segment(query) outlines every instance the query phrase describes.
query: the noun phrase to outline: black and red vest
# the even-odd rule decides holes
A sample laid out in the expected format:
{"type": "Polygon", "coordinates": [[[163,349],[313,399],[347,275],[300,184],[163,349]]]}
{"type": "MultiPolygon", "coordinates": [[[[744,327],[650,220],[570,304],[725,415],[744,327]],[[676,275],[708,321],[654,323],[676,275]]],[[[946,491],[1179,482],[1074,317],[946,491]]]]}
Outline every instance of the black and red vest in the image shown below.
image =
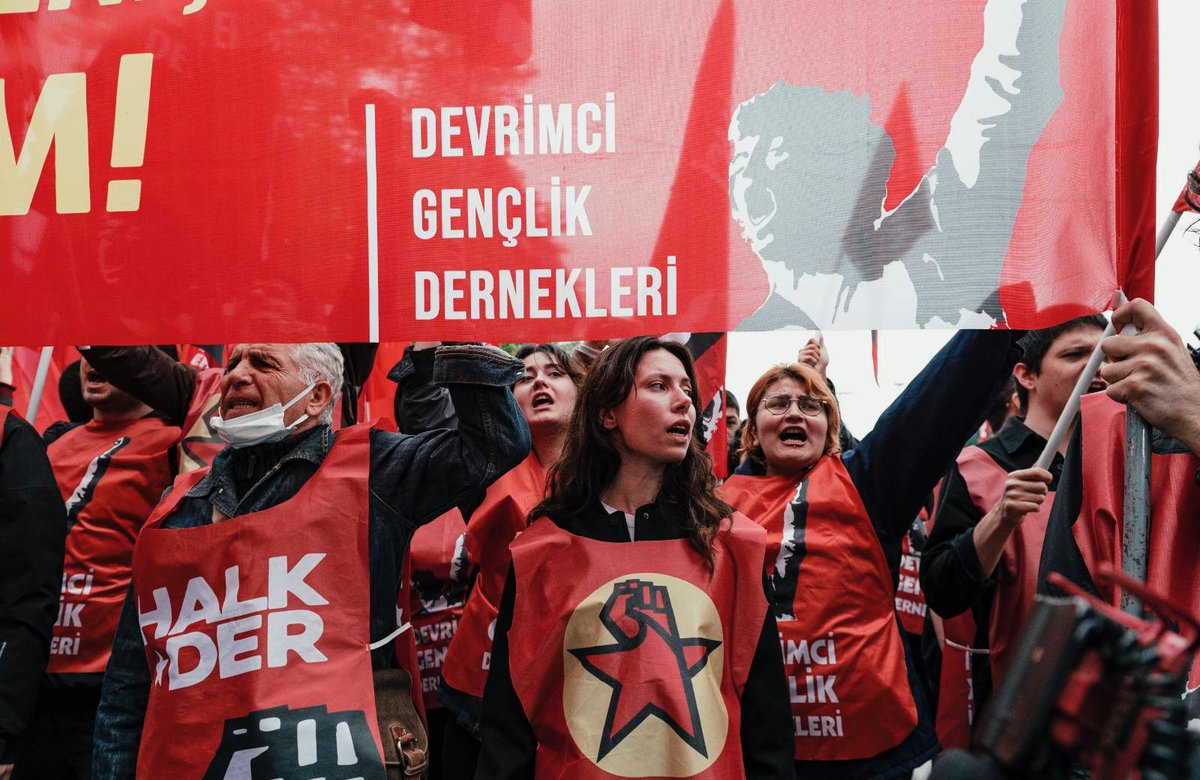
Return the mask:
{"type": "MultiPolygon", "coordinates": [[[[1193,453],[1182,452],[1175,454],[1153,454],[1151,468],[1151,508],[1147,582],[1151,590],[1166,595],[1193,614],[1200,614],[1200,500],[1200,489],[1195,476],[1200,466],[1200,457],[1193,453]]],[[[1110,562],[1119,569],[1122,564],[1122,525],[1124,494],[1124,467],[1125,407],[1101,393],[1082,398],[1081,417],[1084,462],[1082,504],[1073,527],[1073,535],[1089,571],[1095,571],[1100,562],[1110,562]]],[[[1193,665],[1188,686],[1188,696],[1195,696],[1200,684],[1200,659],[1193,665]]],[[[1119,595],[1110,588],[1098,586],[1102,597],[1114,604],[1119,604],[1119,595]]]]}
{"type": "Polygon", "coordinates": [[[768,608],[762,587],[763,531],[738,514],[716,536],[712,570],[685,539],[620,543],[598,541],[571,534],[545,518],[535,523],[511,545],[516,594],[509,640],[510,666],[514,687],[537,740],[535,778],[677,777],[722,780],[744,776],[740,701],[768,608]]]}
{"type": "Polygon", "coordinates": [[[71,430],[49,446],[48,455],[67,510],[68,525],[59,613],[54,626],[47,671],[51,673],[102,673],[107,666],[112,642],[129,585],[134,547],[139,532],[173,478],[168,453],[179,441],[180,430],[154,416],[117,422],[92,421],[71,430]]]}
{"type": "Polygon", "coordinates": [[[137,765],[138,778],[245,777],[384,777],[369,650],[369,428],[364,425],[340,431],[322,463],[293,498],[269,509],[194,528],[165,529],[160,526],[208,470],[184,474],[152,515],[136,544],[134,591],[151,683],[137,765]]]}
{"type": "Polygon", "coordinates": [[[724,499],[767,530],[766,567],[775,585],[776,609],[796,731],[795,754],[797,761],[869,758],[900,744],[918,724],[917,708],[909,683],[903,639],[895,617],[895,590],[883,550],[854,483],[838,456],[825,456],[800,483],[790,477],[732,476],[721,489],[724,499]]]}
{"type": "Polygon", "coordinates": [[[478,569],[474,584],[468,596],[458,628],[450,644],[442,671],[446,683],[456,690],[482,698],[491,659],[491,645],[500,601],[510,566],[509,545],[527,526],[528,512],[542,500],[547,472],[532,451],[523,462],[502,476],[488,488],[484,499],[467,524],[465,544],[468,561],[478,569]]]}
{"type": "Polygon", "coordinates": [[[403,590],[402,597],[407,605],[407,618],[412,624],[425,709],[441,707],[437,692],[448,649],[462,616],[466,586],[466,557],[464,549],[465,524],[460,511],[456,508],[445,513],[432,522],[417,529],[409,546],[409,587],[403,590]]]}
{"type": "MultiPolygon", "coordinates": [[[[1013,532],[1004,546],[996,572],[998,580],[992,600],[989,619],[988,656],[993,688],[998,689],[1027,618],[1032,609],[1037,587],[1038,569],[1055,493],[1050,492],[1038,510],[1027,515],[1013,532]]],[[[957,460],[957,465],[974,507],[981,517],[993,509],[1002,496],[1009,472],[978,446],[964,448],[957,460]]]]}

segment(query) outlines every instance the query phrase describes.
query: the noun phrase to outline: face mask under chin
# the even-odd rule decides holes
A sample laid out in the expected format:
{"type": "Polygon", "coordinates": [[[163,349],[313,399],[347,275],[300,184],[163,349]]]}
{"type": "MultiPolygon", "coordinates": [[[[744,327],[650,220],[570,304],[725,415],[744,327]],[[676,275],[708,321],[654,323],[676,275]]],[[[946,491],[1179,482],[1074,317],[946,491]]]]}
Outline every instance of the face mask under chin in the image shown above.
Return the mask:
{"type": "Polygon", "coordinates": [[[315,381],[299,393],[286,404],[277,403],[268,408],[226,421],[219,417],[212,418],[210,425],[220,439],[235,448],[241,448],[280,441],[310,417],[305,413],[289,425],[285,424],[284,417],[285,411],[305,397],[315,386],[315,381]]]}

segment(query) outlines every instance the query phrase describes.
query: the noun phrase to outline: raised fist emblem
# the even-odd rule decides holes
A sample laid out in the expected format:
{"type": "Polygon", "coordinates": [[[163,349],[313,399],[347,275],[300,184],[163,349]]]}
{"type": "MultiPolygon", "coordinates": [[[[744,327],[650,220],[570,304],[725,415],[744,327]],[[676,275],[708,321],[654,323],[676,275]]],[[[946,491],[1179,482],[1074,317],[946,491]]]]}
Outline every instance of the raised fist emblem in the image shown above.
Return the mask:
{"type": "Polygon", "coordinates": [[[251,713],[245,717],[226,720],[222,741],[203,780],[273,780],[278,777],[293,780],[385,780],[385,771],[364,713],[357,710],[329,713],[324,705],[291,710],[286,705],[251,713]]]}

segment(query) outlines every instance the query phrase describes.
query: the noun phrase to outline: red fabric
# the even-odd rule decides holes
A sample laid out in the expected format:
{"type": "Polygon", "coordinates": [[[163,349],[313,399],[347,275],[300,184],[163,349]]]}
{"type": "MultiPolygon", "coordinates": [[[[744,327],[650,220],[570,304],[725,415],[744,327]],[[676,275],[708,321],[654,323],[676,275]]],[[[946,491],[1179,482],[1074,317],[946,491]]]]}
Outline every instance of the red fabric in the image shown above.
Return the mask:
{"type": "Polygon", "coordinates": [[[693,358],[701,405],[701,417],[699,421],[706,450],[712,461],[713,470],[718,479],[726,478],[728,471],[727,435],[725,420],[725,405],[724,398],[728,340],[726,334],[692,333],[686,343],[693,358]]]}
{"type": "Polygon", "coordinates": [[[155,417],[109,423],[92,421],[63,435],[47,449],[61,495],[67,506],[68,532],[65,545],[64,569],[59,614],[54,627],[47,670],[52,673],[99,673],[105,671],[119,618],[129,586],[134,545],[142,527],[173,478],[167,453],[178,442],[180,430],[155,417]]]}
{"type": "Polygon", "coordinates": [[[362,389],[359,400],[359,420],[376,419],[388,420],[394,426],[398,424],[394,417],[394,400],[397,389],[396,383],[387,378],[387,374],[401,359],[408,342],[397,342],[379,344],[373,367],[362,389]]]}
{"type": "Polygon", "coordinates": [[[972,672],[974,657],[966,648],[972,648],[975,640],[976,628],[973,613],[969,611],[942,621],[943,637],[941,644],[942,657],[939,678],[937,712],[935,727],[940,742],[944,749],[969,749],[975,710],[975,701],[972,672]]]}
{"type": "MultiPolygon", "coordinates": [[[[901,206],[936,164],[984,39],[984,0],[943,3],[895,0],[882,15],[873,3],[779,3],[766,0],[668,0],[648,15],[643,2],[620,0],[600,5],[517,0],[309,5],[300,16],[276,2],[244,0],[235,15],[214,0],[195,0],[192,14],[173,3],[74,3],[67,9],[4,14],[4,147],[10,161],[48,135],[28,132],[39,97],[51,76],[75,73],[84,92],[82,104],[59,92],[46,105],[80,105],[87,118],[86,155],[73,158],[64,123],[43,167],[32,159],[31,206],[15,203],[0,221],[0,289],[23,291],[7,303],[0,342],[13,344],[369,340],[370,258],[378,257],[379,340],[450,337],[530,341],[729,329],[760,307],[773,287],[730,213],[730,127],[733,110],[779,82],[870,97],[869,120],[887,130],[894,149],[873,199],[875,213],[901,206]],[[599,281],[597,306],[608,309],[611,271],[634,264],[677,274],[677,313],[589,316],[586,311],[489,319],[464,312],[462,318],[418,319],[416,271],[573,270],[581,307],[587,272],[599,281]],[[526,94],[538,105],[605,103],[614,94],[615,138],[611,152],[413,157],[413,108],[507,105],[521,115],[526,94]],[[417,190],[536,188],[544,227],[553,175],[565,186],[591,187],[585,203],[592,235],[503,237],[417,238],[413,202],[417,190]],[[123,56],[153,54],[145,136],[127,137],[143,154],[134,162],[114,160],[114,131],[133,106],[115,104],[123,56]],[[378,252],[368,242],[367,104],[376,107],[378,252]],[[140,182],[136,211],[109,210],[109,184],[140,182]],[[670,29],[672,57],[662,56],[662,31],[670,29]],[[806,46],[795,46],[794,31],[808,32],[806,46]]],[[[1042,327],[1077,313],[1103,309],[1115,286],[1148,298],[1153,293],[1153,163],[1156,150],[1156,4],[1137,0],[1067,0],[1064,27],[1045,32],[1059,41],[1061,102],[1032,144],[1010,241],[1004,242],[999,297],[1013,327],[1042,327]]],[[[469,147],[467,121],[460,115],[447,121],[458,146],[469,147]]],[[[857,191],[858,171],[828,186],[857,191]]],[[[4,180],[0,192],[18,193],[16,182],[4,180]]]]}
{"type": "Polygon", "coordinates": [[[220,413],[220,382],[224,372],[220,367],[201,371],[197,374],[195,387],[183,425],[185,434],[180,443],[180,472],[185,472],[211,465],[213,458],[226,446],[211,428],[211,419],[220,413]]]}
{"type": "Polygon", "coordinates": [[[1200,163],[1198,163],[1181,192],[1179,197],[1173,207],[1173,211],[1181,213],[1190,212],[1200,212],[1200,163]]]}
{"type": "Polygon", "coordinates": [[[788,477],[733,476],[722,486],[723,498],[767,530],[766,569],[775,582],[779,609],[791,614],[777,614],[795,722],[797,760],[842,760],[871,757],[900,744],[917,725],[916,705],[909,687],[903,639],[896,622],[893,585],[880,543],[849,475],[839,457],[824,457],[801,484],[788,477]]]}
{"type": "Polygon", "coordinates": [[[206,470],[184,474],[151,517],[138,540],[134,555],[135,593],[152,682],[138,758],[139,777],[199,777],[210,771],[217,777],[240,761],[266,776],[299,777],[303,765],[308,774],[358,773],[364,776],[382,776],[369,650],[368,488],[369,430],[363,425],[342,431],[317,471],[290,501],[254,514],[194,528],[162,530],[161,525],[206,470]]]}
{"type": "Polygon", "coordinates": [[[929,523],[927,510],[922,508],[911,529],[903,538],[901,544],[901,560],[898,583],[895,596],[896,609],[905,632],[917,636],[923,633],[927,608],[925,598],[919,580],[922,550],[913,546],[913,535],[919,532],[923,545],[927,527],[929,523]]]}
{"type": "Polygon", "coordinates": [[[463,614],[466,557],[463,548],[466,526],[458,509],[453,509],[416,531],[410,544],[407,558],[411,572],[407,580],[411,585],[407,597],[418,659],[425,710],[441,707],[437,692],[449,646],[463,614]]]}
{"type": "Polygon", "coordinates": [[[491,661],[491,643],[500,602],[511,561],[508,551],[509,544],[527,526],[526,519],[530,510],[542,499],[545,488],[546,471],[532,451],[524,461],[492,484],[467,524],[465,543],[468,560],[478,571],[457,631],[449,647],[442,673],[447,683],[452,687],[476,697],[482,697],[491,661]]]}
{"type": "Polygon", "coordinates": [[[0,446],[2,446],[4,435],[4,429],[8,415],[14,411],[9,407],[4,405],[0,405],[0,446]]]}
{"type": "Polygon", "coordinates": [[[764,532],[739,514],[717,537],[713,572],[684,539],[616,544],[574,536],[545,518],[534,524],[511,545],[517,593],[508,645],[514,686],[539,744],[535,760],[535,778],[689,777],[722,779],[742,776],[740,695],[749,673],[767,607],[761,583],[764,532]],[[564,561],[569,561],[571,576],[563,576],[564,561]]]}
{"type": "MultiPolygon", "coordinates": [[[[1055,494],[1050,492],[1038,511],[1026,515],[1005,544],[997,570],[999,578],[993,598],[989,626],[989,661],[994,689],[1000,689],[1007,664],[1032,609],[1037,587],[1038,570],[1046,531],[1055,494]]],[[[981,516],[990,511],[1001,498],[1008,472],[980,448],[975,446],[964,449],[958,458],[958,468],[968,489],[974,506],[981,516]]]]}
{"type": "MultiPolygon", "coordinates": [[[[32,421],[36,430],[43,432],[54,422],[67,420],[67,414],[59,398],[58,383],[64,369],[81,357],[75,347],[57,347],[53,352],[43,394],[40,401],[36,420],[32,421]]],[[[14,350],[12,367],[14,385],[13,408],[24,415],[27,413],[40,356],[41,349],[18,347],[14,350]]]]}
{"type": "MultiPolygon", "coordinates": [[[[1195,565],[1200,556],[1200,488],[1194,476],[1200,465],[1200,456],[1180,453],[1167,455],[1153,454],[1151,467],[1150,530],[1147,584],[1151,590],[1168,596],[1193,614],[1200,614],[1200,569],[1195,565]]],[[[1082,398],[1081,415],[1084,460],[1082,505],[1073,529],[1075,539],[1088,569],[1094,572],[1099,563],[1110,562],[1119,569],[1122,564],[1122,524],[1124,493],[1124,459],[1125,407],[1101,393],[1082,398]]],[[[1193,665],[1189,685],[1190,696],[1200,687],[1200,659],[1193,665]]],[[[1119,597],[1111,588],[1100,587],[1101,595],[1113,604],[1119,604],[1119,597]]]]}

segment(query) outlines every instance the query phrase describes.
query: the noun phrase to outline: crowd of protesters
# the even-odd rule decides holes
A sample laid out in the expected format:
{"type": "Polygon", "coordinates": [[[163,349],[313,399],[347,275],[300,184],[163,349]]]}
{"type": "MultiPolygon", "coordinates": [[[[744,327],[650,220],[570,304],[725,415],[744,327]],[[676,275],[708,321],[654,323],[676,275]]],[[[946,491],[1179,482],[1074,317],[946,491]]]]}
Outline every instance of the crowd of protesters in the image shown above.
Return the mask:
{"type": "MultiPolygon", "coordinates": [[[[1200,607],[1196,567],[1200,489],[1200,372],[1179,336],[1142,300],[1114,312],[1115,325],[1136,324],[1139,334],[1103,338],[1104,318],[1082,317],[1042,331],[958,332],[859,439],[845,430],[821,338],[764,370],[743,402],[723,393],[729,477],[719,481],[697,417],[705,410],[691,354],[677,341],[648,337],[574,345],[528,344],[511,354],[490,345],[414,343],[392,369],[394,423],[355,423],[356,403],[374,355],[369,346],[237,344],[215,369],[198,370],[161,347],[86,348],[59,385],[68,418],[39,434],[11,406],[13,374],[0,351],[0,778],[366,777],[513,778],[664,777],[909,777],[949,747],[967,747],[973,723],[1008,674],[1035,597],[1053,571],[1110,600],[1117,598],[1093,573],[1119,556],[1124,403],[1154,426],[1150,584],[1193,611],[1200,607]],[[1096,344],[1108,356],[1047,469],[1036,465],[1096,344]]],[[[1180,695],[1197,711],[1196,676],[1180,695]]]]}

